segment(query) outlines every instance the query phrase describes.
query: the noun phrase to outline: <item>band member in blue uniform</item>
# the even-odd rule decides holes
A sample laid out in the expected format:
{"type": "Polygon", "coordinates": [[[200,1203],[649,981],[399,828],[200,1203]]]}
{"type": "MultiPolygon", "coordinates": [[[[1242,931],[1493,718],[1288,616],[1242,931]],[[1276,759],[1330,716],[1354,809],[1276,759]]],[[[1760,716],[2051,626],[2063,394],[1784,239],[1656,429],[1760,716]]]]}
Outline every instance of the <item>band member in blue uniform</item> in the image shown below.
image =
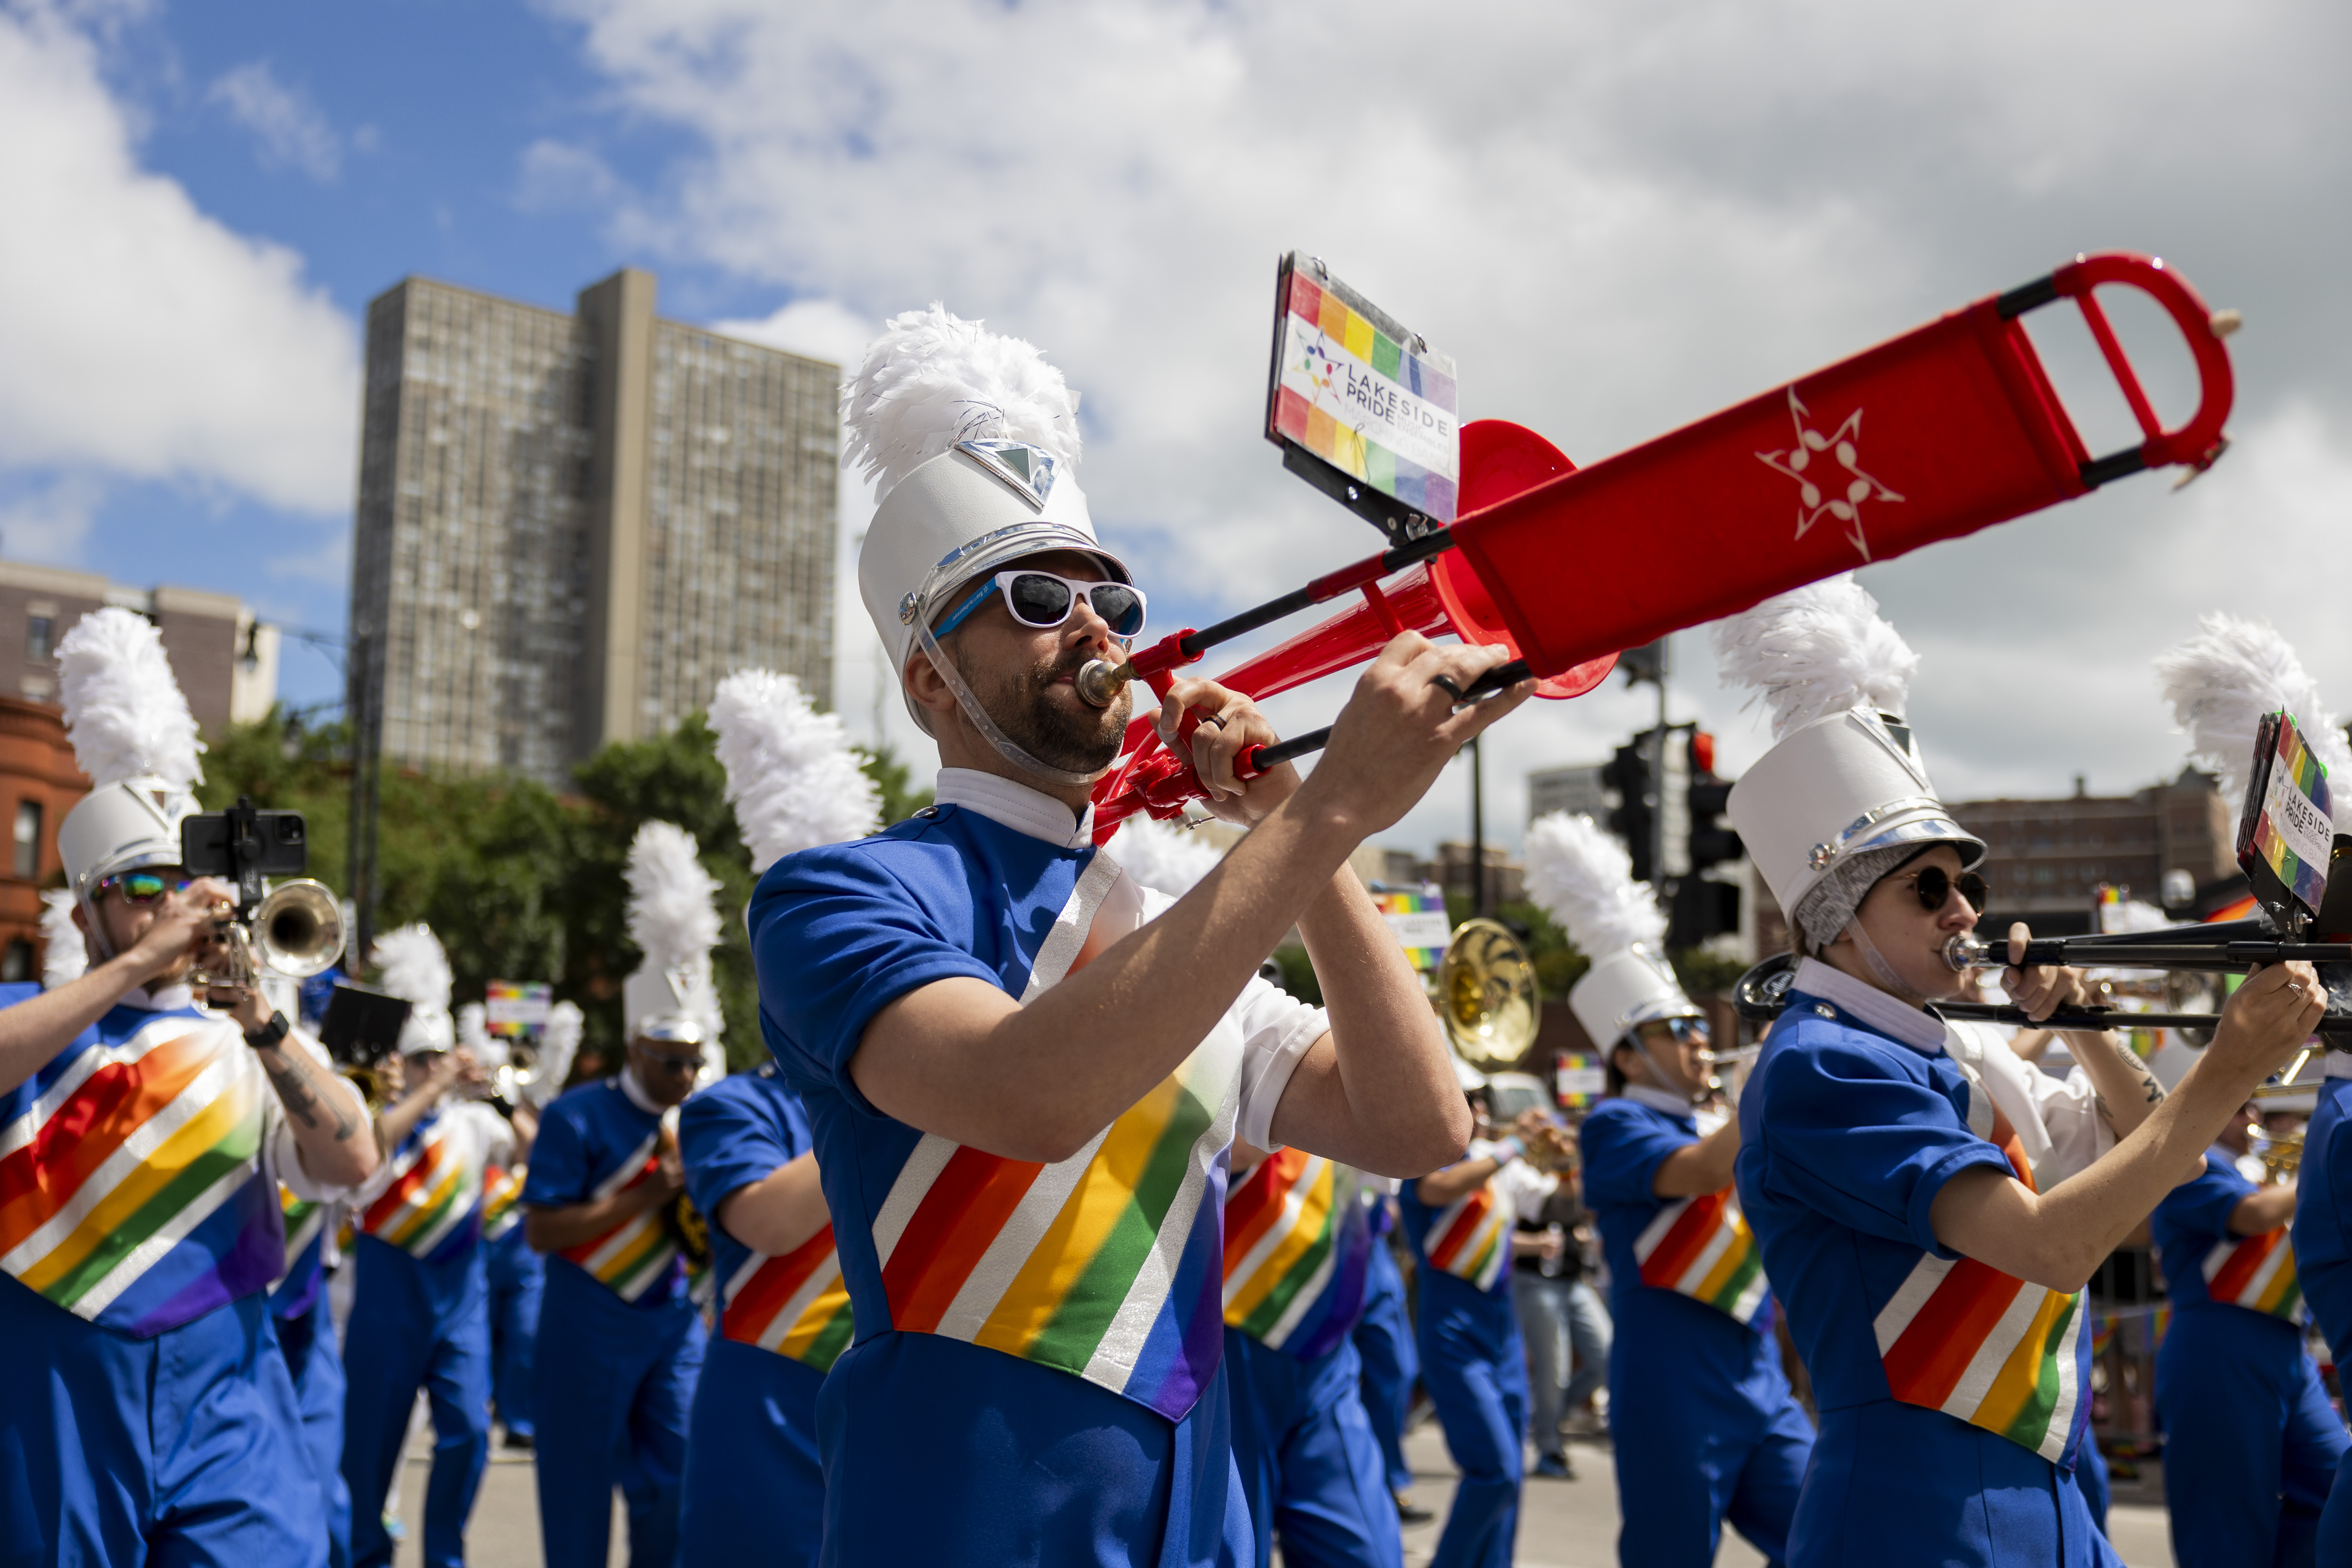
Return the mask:
{"type": "Polygon", "coordinates": [[[1402,1456],[1402,1442],[1420,1370],[1404,1280],[1395,1256],[1396,1202],[1390,1181],[1368,1184],[1363,1195],[1373,1247],[1368,1270],[1365,1308],[1351,1336],[1362,1365],[1361,1398],[1382,1455],[1384,1474],[1402,1524],[1427,1523],[1434,1513],[1414,1503],[1410,1493],[1415,1476],[1402,1456]]]}
{"type": "Polygon", "coordinates": [[[2168,1194],[2151,1217],[2152,1237],[2165,1274],[2173,1317],[2157,1358],[2156,1403],[2165,1436],[2167,1474],[2193,1481],[2166,1487],[2174,1554],[2180,1568],[2221,1568],[2239,1563],[2314,1563],[2320,1513],[2348,1441],[2304,1340],[2308,1319],[2286,1226],[2297,1204],[2294,1184],[2256,1186],[2235,1164],[2249,1147],[2248,1122],[2232,1119],[2207,1156],[2203,1174],[2168,1194]]]}
{"type": "Polygon", "coordinates": [[[325,1284],[344,1209],[340,1202],[307,1202],[281,1184],[280,1193],[287,1239],[288,1268],[268,1297],[279,1347],[294,1387],[302,1438],[327,1516],[330,1568],[347,1568],[351,1562],[351,1493],[341,1472],[345,1426],[346,1379],[325,1284]]]}
{"type": "Polygon", "coordinates": [[[483,1222],[488,1173],[528,1156],[530,1123],[522,1109],[512,1124],[488,1103],[458,1096],[482,1090],[480,1064],[456,1045],[447,958],[430,931],[419,923],[387,932],[375,947],[385,990],[413,1004],[399,1041],[407,1091],[380,1115],[378,1129],[387,1157],[375,1180],[354,1198],[356,1284],[348,1339],[364,1351],[350,1363],[342,1463],[353,1509],[352,1553],[362,1568],[390,1563],[394,1546],[383,1519],[420,1388],[427,1394],[436,1439],[425,1500],[423,1550],[429,1568],[463,1564],[464,1533],[489,1454],[490,1346],[483,1222]]]}
{"type": "Polygon", "coordinates": [[[339,1198],[373,1172],[377,1154],[360,1098],[255,986],[212,989],[200,1014],[188,978],[199,956],[220,962],[215,933],[230,889],[191,879],[182,864],[181,823],[198,811],[195,729],[152,622],[112,607],[82,617],[58,647],[68,734],[92,788],[59,825],[58,847],[88,961],[84,973],[52,987],[0,985],[0,1335],[7,1361],[0,1398],[0,1562],[216,1564],[236,1568],[314,1568],[329,1556],[326,1520],[266,1294],[286,1268],[281,1184],[306,1203],[339,1198]]]}
{"type": "MultiPolygon", "coordinates": [[[[1530,1145],[1560,1166],[1570,1157],[1562,1132],[1530,1110],[1507,1132],[1485,1123],[1461,1162],[1405,1185],[1401,1197],[1402,1227],[1413,1247],[1421,1289],[1416,1331],[1423,1379],[1461,1477],[1432,1562],[1439,1568],[1500,1568],[1513,1558],[1524,1465],[1528,1394],[1524,1348],[1510,1292],[1515,1220],[1537,1216],[1559,1178],[1528,1163],[1530,1145]]],[[[1475,1104],[1485,1088],[1465,1067],[1459,1071],[1475,1104]]]]}
{"type": "Polygon", "coordinates": [[[1402,1568],[1400,1525],[1379,1447],[1359,1393],[1362,1367],[1349,1335],[1362,1309],[1374,1242],[1358,1191],[1358,1173],[1289,1148],[1266,1155],[1241,1149],[1224,1208],[1225,1368],[1231,1392],[1233,1447],[1255,1531],[1255,1562],[1269,1563],[1277,1532],[1286,1564],[1402,1568]]]}
{"type": "MultiPolygon", "coordinates": [[[[2258,1081],[2283,1065],[2324,1011],[2325,994],[2307,965],[2282,964],[2252,975],[2231,1000],[2202,1060],[2171,1097],[2112,1054],[2097,1067],[2119,1139],[2088,1173],[2040,1194],[2010,1121],[1945,1050],[1945,1024],[1927,1006],[1959,985],[1944,955],[1948,938],[1973,928],[1986,891],[1969,869],[1985,852],[1937,801],[1901,707],[1910,655],[1855,584],[1836,580],[1771,601],[1717,629],[1732,683],[1763,686],[1779,740],[1732,792],[1731,819],[1799,936],[1802,961],[1739,1100],[1738,1197],[1814,1386],[1822,1424],[1790,1535],[1791,1568],[1832,1563],[2107,1565],[2118,1561],[2091,1519],[2073,1471],[2086,1417],[2089,1348],[2081,1287],[2098,1264],[2186,1173],[2258,1081]]],[[[2074,999],[2078,981],[2060,970],[2009,971],[2003,989],[2036,1019],[2074,999]]]]}
{"type": "Polygon", "coordinates": [[[817,1393],[830,1366],[848,1342],[852,1321],[803,1108],[770,1062],[698,1091],[681,1110],[678,1141],[689,1193],[710,1226],[719,1297],[719,1321],[692,1405],[681,1497],[679,1559],[683,1568],[734,1568],[750,1559],[795,1568],[816,1562],[824,1528],[824,1480],[816,1429],[817,1393]]]}
{"type": "Polygon", "coordinates": [[[1455,715],[1450,698],[1498,661],[1499,649],[1437,648],[1406,633],[1372,663],[1310,779],[1282,767],[1244,784],[1232,759],[1274,733],[1248,701],[1208,682],[1175,681],[1160,721],[1202,721],[1184,745],[1221,814],[1254,826],[1194,890],[1175,901],[1146,891],[1094,843],[1090,786],[1117,759],[1133,697],[1095,708],[1076,688],[1087,662],[1120,662],[1145,609],[1124,565],[1095,539],[1076,476],[1076,399],[1038,353],[935,309],[896,318],[852,383],[848,450],[877,474],[878,505],[860,553],[860,589],[917,721],[941,748],[936,806],[876,837],[783,857],[762,877],[748,914],[768,1045],[808,1110],[857,1331],[819,1394],[830,1563],[1213,1563],[1247,1559],[1252,1531],[1234,1472],[1222,1363],[1222,1214],[1231,1144],[1298,1148],[1377,1173],[1409,1175],[1453,1158],[1469,1131],[1422,986],[1346,856],[1423,794],[1452,752],[1524,692],[1455,715]],[[1258,965],[1295,923],[1318,967],[1345,969],[1327,1017],[1259,977],[1258,965]]]}
{"type": "Polygon", "coordinates": [[[683,1171],[665,1116],[689,1096],[703,1062],[700,1020],[681,1017],[638,1026],[620,1075],[578,1086],[550,1103],[541,1123],[521,1200],[529,1245],[549,1258],[531,1394],[543,1551],[551,1568],[599,1568],[607,1561],[613,1489],[619,1485],[626,1505],[632,1564],[666,1565],[676,1555],[688,1414],[706,1347],[703,1321],[688,1294],[684,1263],[667,1216],[684,1188],[683,1171]]]}
{"type": "Polygon", "coordinates": [[[1626,850],[1587,818],[1555,815],[1533,824],[1525,845],[1531,893],[1594,962],[1571,990],[1569,1004],[1590,1037],[1606,1046],[1608,1093],[1581,1125],[1585,1199],[1597,1219],[1611,1275],[1614,1331],[1609,1377],[1622,1525],[1618,1556],[1626,1565],[1701,1568],[1714,1562],[1726,1520],[1770,1560],[1781,1561],[1814,1433],[1782,1371],[1768,1279],[1730,1182],[1739,1128],[1711,1109],[1713,1074],[1704,1018],[1661,957],[1665,922],[1646,885],[1633,883],[1626,850]]]}
{"type": "MultiPolygon", "coordinates": [[[[2296,1263],[2310,1310],[2329,1344],[2335,1364],[2341,1368],[2352,1355],[2352,1134],[2346,1131],[2347,1113],[2352,1113],[2352,1056],[2330,1050],[2326,1057],[2326,1078],[2305,1134],[2291,1237],[2296,1263]]],[[[2315,1533],[2316,1559],[2328,1563],[2352,1562],[2352,1450],[2339,1459],[2315,1533]]]]}

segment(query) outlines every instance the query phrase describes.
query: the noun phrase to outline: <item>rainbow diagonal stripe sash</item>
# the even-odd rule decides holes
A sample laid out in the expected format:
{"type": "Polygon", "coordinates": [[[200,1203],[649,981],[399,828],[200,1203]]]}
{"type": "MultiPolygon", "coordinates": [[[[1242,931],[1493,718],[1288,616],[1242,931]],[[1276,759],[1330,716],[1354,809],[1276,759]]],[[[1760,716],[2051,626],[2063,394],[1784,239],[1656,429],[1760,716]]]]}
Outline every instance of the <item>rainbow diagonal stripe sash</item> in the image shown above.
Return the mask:
{"type": "MultiPolygon", "coordinates": [[[[1239,1109],[1241,1041],[1234,1029],[1219,1027],[1171,1074],[1068,1160],[1048,1165],[1007,1160],[926,1133],[909,1154],[872,1222],[890,1328],[941,1334],[1069,1373],[1180,1420],[1216,1373],[1222,1350],[1222,1191],[1223,1162],[1239,1109]]],[[[1022,1000],[1030,1002],[1108,943],[1093,919],[1121,873],[1108,855],[1095,853],[1039,951],[1022,1000]]]]}
{"type": "MultiPolygon", "coordinates": [[[[583,1268],[625,1300],[635,1301],[666,1270],[679,1253],[662,1221],[662,1205],[655,1205],[589,1241],[562,1250],[559,1255],[583,1268]]],[[[647,1182],[656,1168],[658,1128],[592,1193],[591,1201],[599,1201],[647,1182]]]]}
{"type": "Polygon", "coordinates": [[[328,1205],[299,1199],[291,1190],[280,1183],[279,1191],[288,1268],[285,1278],[289,1278],[299,1267],[302,1255],[322,1237],[328,1205]]]}
{"type": "Polygon", "coordinates": [[[315,1303],[323,1280],[322,1261],[326,1223],[331,1205],[301,1200],[282,1182],[278,1187],[285,1239],[283,1271],[271,1282],[273,1311],[282,1320],[299,1317],[308,1312],[315,1303]]]}
{"type": "Polygon", "coordinates": [[[1969,1258],[1948,1260],[1925,1255],[1874,1321],[1878,1347],[1893,1396],[1902,1402],[1943,1411],[2057,1461],[2071,1443],[2081,1398],[2077,1342],[2084,1314],[2084,1299],[2028,1284],[1969,1258]]]}
{"type": "Polygon", "coordinates": [[[1634,1252],[1643,1284],[1692,1297],[1731,1316],[1743,1324],[1752,1324],[1769,1293],[1759,1252],[1730,1187],[1685,1199],[1665,1205],[1634,1241],[1634,1252]]]}
{"type": "Polygon", "coordinates": [[[775,1352],[824,1373],[850,1342],[854,1326],[847,1290],[837,1258],[833,1230],[830,1224],[800,1247],[776,1258],[753,1253],[725,1284],[719,1329],[726,1339],[775,1352]]]}
{"type": "Polygon", "coordinates": [[[478,1238],[483,1171],[467,1157],[472,1140],[462,1135],[450,1119],[444,1118],[412,1136],[394,1155],[388,1186],[360,1213],[358,1229],[421,1259],[438,1262],[459,1256],[478,1238]]]}
{"type": "Polygon", "coordinates": [[[231,1024],[168,1014],[155,1016],[117,1044],[90,1043],[38,1094],[19,1093],[20,1113],[0,1129],[0,1270],[79,1318],[146,1338],[266,1287],[284,1269],[283,1228],[278,1194],[260,1161],[268,1090],[258,1062],[231,1024]]]}
{"type": "Polygon", "coordinates": [[[484,1241],[496,1241],[503,1238],[520,1220],[520,1197],[527,1179],[527,1166],[518,1165],[511,1172],[494,1165],[486,1170],[482,1205],[484,1241]]]}
{"type": "Polygon", "coordinates": [[[1319,1156],[1287,1148],[1276,1152],[1231,1188],[1224,1207],[1223,1316],[1226,1325],[1304,1361],[1328,1354],[1350,1331],[1362,1310],[1371,1237],[1356,1173],[1319,1156]]]}
{"type": "Polygon", "coordinates": [[[1467,1281],[1482,1290],[1492,1290],[1508,1262],[1510,1218],[1505,1205],[1487,1184],[1477,1189],[1440,1212],[1429,1226],[1423,1253],[1433,1267],[1467,1281]]]}
{"type": "MultiPolygon", "coordinates": [[[[1893,1397],[1904,1403],[1937,1409],[2030,1448],[2054,1463],[2064,1458],[2089,1410],[2084,1393],[2088,1347],[2080,1341],[2087,1298],[2082,1291],[2067,1296],[2000,1272],[1970,1258],[1945,1260],[1925,1253],[1874,1321],[1879,1352],[1893,1397]]],[[[1970,1125],[2000,1147],[2016,1179],[2032,1190],[2035,1183],[2018,1138],[1974,1078],[1970,1078],[1970,1125]]]]}
{"type": "Polygon", "coordinates": [[[2283,1226],[2257,1236],[2223,1238],[2210,1248],[2202,1265],[2209,1300],[2299,1323],[2307,1321],[2307,1309],[2301,1291],[2288,1231],[2283,1226]]]}

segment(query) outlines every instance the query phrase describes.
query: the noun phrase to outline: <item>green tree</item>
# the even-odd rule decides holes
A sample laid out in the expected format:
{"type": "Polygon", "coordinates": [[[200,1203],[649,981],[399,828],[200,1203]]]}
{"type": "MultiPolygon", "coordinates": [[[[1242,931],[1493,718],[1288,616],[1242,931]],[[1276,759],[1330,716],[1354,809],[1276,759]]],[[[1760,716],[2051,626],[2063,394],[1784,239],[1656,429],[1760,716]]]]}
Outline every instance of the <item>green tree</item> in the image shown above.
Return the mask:
{"type": "Polygon", "coordinates": [[[894,748],[887,743],[876,748],[856,747],[863,758],[862,769],[875,784],[879,794],[882,826],[890,826],[908,818],[934,802],[933,790],[912,791],[908,789],[909,766],[897,757],[894,748]]]}

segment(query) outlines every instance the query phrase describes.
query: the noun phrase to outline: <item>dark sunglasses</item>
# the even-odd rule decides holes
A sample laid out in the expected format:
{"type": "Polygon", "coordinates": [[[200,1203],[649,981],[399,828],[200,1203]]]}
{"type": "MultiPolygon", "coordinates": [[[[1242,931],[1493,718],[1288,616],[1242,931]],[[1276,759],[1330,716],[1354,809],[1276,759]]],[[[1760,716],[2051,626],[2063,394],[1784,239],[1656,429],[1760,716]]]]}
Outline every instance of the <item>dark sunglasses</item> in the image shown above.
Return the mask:
{"type": "Polygon", "coordinates": [[[704,1063],[700,1056],[684,1057],[646,1049],[641,1047],[638,1054],[649,1067],[675,1074],[688,1074],[698,1071],[704,1063]]]}
{"type": "Polygon", "coordinates": [[[194,879],[176,868],[134,870],[102,879],[96,888],[100,894],[110,889],[119,891],[126,904],[142,908],[154,905],[169,896],[191,886],[194,879]]]}
{"type": "Polygon", "coordinates": [[[1956,878],[1940,867],[1929,866],[1907,878],[1923,910],[1932,913],[1943,907],[1955,886],[1973,911],[1979,915],[1985,912],[1990,890],[1987,879],[1976,872],[1962,872],[1956,878]]]}
{"type": "Polygon", "coordinates": [[[1116,636],[1129,639],[1139,633],[1145,621],[1146,603],[1142,592],[1126,584],[1079,582],[1042,571],[1022,570],[999,572],[987,579],[934,630],[933,637],[944,638],[994,593],[1001,594],[1010,613],[1019,624],[1044,630],[1057,627],[1067,622],[1082,596],[1116,636]]]}

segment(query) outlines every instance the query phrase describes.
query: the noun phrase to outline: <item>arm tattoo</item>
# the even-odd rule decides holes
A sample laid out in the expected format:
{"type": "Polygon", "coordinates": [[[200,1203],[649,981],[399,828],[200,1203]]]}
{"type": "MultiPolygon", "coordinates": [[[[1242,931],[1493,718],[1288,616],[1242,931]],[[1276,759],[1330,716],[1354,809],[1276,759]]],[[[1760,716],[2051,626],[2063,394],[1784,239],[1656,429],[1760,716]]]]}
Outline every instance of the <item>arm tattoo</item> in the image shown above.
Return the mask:
{"type": "Polygon", "coordinates": [[[2113,1046],[2121,1062],[2134,1073],[2145,1092],[2147,1104],[2155,1105],[2164,1099],[2164,1090],[2144,1062],[2131,1048],[2128,1044],[2121,1040],[2115,1040],[2113,1046]]]}
{"type": "Polygon", "coordinates": [[[312,1085],[302,1068],[313,1065],[305,1058],[299,1064],[289,1053],[278,1047],[259,1052],[263,1065],[288,1111],[306,1128],[315,1131],[319,1126],[319,1112],[323,1107],[333,1119],[335,1141],[348,1141],[358,1131],[359,1124],[350,1112],[341,1094],[323,1098],[312,1085]]]}

